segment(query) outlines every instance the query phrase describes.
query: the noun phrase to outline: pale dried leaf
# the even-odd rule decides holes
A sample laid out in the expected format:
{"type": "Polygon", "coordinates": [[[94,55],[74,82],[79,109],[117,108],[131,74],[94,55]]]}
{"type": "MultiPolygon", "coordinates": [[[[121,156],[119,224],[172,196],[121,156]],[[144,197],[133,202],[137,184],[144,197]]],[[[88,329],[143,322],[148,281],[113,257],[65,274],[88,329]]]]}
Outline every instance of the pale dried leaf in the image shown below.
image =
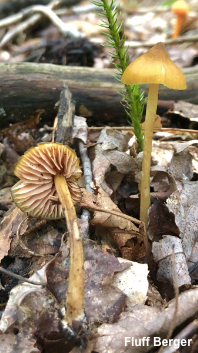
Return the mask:
{"type": "Polygon", "coordinates": [[[192,157],[188,150],[184,150],[184,151],[174,155],[169,166],[168,171],[176,180],[184,180],[188,179],[191,180],[193,176],[192,159],[192,157]]]}
{"type": "Polygon", "coordinates": [[[172,142],[172,144],[174,148],[176,153],[179,153],[183,151],[190,146],[196,144],[198,144],[198,140],[189,140],[191,141],[181,142],[172,142]]]}
{"type": "Polygon", "coordinates": [[[88,322],[112,322],[116,321],[118,317],[123,310],[126,304],[126,294],[119,289],[114,287],[112,283],[113,278],[115,273],[118,273],[129,267],[130,267],[130,263],[126,262],[120,263],[117,258],[112,255],[105,253],[100,250],[93,248],[93,243],[89,241],[85,243],[84,249],[85,261],[84,265],[85,271],[85,312],[88,322]]]}
{"type": "Polygon", "coordinates": [[[37,348],[33,346],[36,344],[36,336],[35,338],[24,336],[19,338],[18,335],[16,339],[16,334],[12,333],[0,333],[0,342],[1,352],[6,353],[38,353],[42,352],[37,348]]]}
{"type": "MultiPolygon", "coordinates": [[[[126,312],[122,313],[117,323],[111,324],[104,324],[99,327],[98,330],[99,337],[94,340],[94,344],[93,351],[100,353],[108,352],[115,353],[144,353],[149,351],[153,346],[153,337],[159,337],[163,339],[167,338],[170,326],[172,324],[175,306],[175,300],[173,300],[164,311],[160,312],[158,309],[145,306],[136,306],[132,312],[126,312]],[[144,337],[150,337],[150,341],[148,346],[142,344],[139,346],[132,344],[132,338],[141,339],[144,337]],[[129,337],[129,343],[125,346],[125,337],[129,337]]],[[[179,295],[177,315],[175,319],[175,328],[179,326],[179,325],[192,317],[197,313],[198,307],[198,289],[190,290],[179,295]]]]}
{"type": "Polygon", "coordinates": [[[144,304],[147,298],[148,284],[147,275],[148,277],[148,265],[146,264],[140,264],[136,262],[128,261],[124,260],[126,259],[119,258],[118,259],[120,263],[124,262],[128,262],[130,265],[130,267],[114,275],[113,279],[112,284],[126,294],[127,298],[127,304],[129,303],[133,305],[142,304],[144,304]]]}
{"type": "Polygon", "coordinates": [[[105,227],[108,227],[113,228],[111,227],[118,228],[124,230],[139,232],[138,228],[130,221],[116,215],[112,215],[108,213],[108,209],[109,210],[113,210],[118,212],[122,212],[120,210],[105,192],[100,188],[99,187],[95,201],[97,205],[98,206],[106,210],[107,210],[107,213],[103,212],[97,212],[99,211],[94,212],[94,219],[91,221],[93,225],[100,224],[105,227]]]}
{"type": "Polygon", "coordinates": [[[77,138],[83,141],[84,144],[88,143],[87,142],[87,127],[86,118],[79,116],[75,116],[74,121],[74,125],[72,131],[72,138],[77,138]]]}
{"type": "Polygon", "coordinates": [[[198,181],[193,182],[185,180],[180,185],[178,182],[178,191],[175,191],[167,200],[167,206],[170,211],[174,214],[175,218],[175,222],[180,231],[179,235],[182,240],[182,246],[186,257],[189,261],[194,245],[198,238],[198,215],[197,211],[198,207],[198,181]]]}
{"type": "Polygon", "coordinates": [[[158,264],[157,276],[157,280],[161,282],[166,282],[166,281],[170,282],[173,287],[175,282],[174,269],[172,254],[174,251],[175,265],[176,270],[177,282],[179,287],[185,284],[191,284],[191,280],[189,274],[185,256],[183,252],[181,239],[170,235],[166,235],[158,242],[153,242],[152,247],[152,251],[154,259],[158,264]]]}
{"type": "Polygon", "coordinates": [[[95,148],[95,152],[96,156],[93,162],[93,175],[95,180],[103,189],[108,195],[112,195],[112,190],[107,184],[105,180],[106,173],[111,171],[111,164],[116,168],[118,172],[123,174],[127,174],[131,172],[135,172],[137,165],[135,161],[132,157],[125,153],[128,147],[128,143],[131,135],[125,135],[120,132],[111,129],[105,128],[101,133],[98,140],[98,143],[95,148]]]}
{"type": "Polygon", "coordinates": [[[103,151],[112,150],[116,149],[121,152],[125,152],[128,148],[128,143],[131,137],[131,134],[127,134],[125,135],[119,131],[111,129],[112,128],[105,127],[101,132],[101,133],[98,139],[97,144],[101,144],[102,149],[103,151]]]}

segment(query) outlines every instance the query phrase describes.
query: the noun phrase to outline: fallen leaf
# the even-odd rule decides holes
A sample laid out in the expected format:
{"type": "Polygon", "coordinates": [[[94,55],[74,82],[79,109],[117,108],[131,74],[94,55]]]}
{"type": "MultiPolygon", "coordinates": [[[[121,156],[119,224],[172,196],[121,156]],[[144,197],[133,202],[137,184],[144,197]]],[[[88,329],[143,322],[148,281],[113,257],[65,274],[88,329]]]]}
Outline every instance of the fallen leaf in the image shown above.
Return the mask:
{"type": "Polygon", "coordinates": [[[152,247],[153,258],[157,262],[158,266],[157,275],[157,280],[160,282],[169,282],[173,288],[175,282],[174,265],[176,269],[176,274],[178,287],[180,287],[187,284],[191,284],[191,280],[189,274],[185,256],[183,251],[181,239],[170,235],[166,235],[158,242],[153,242],[152,247]],[[173,260],[172,255],[174,251],[174,260],[175,264],[173,264],[173,260]]]}
{"type": "Polygon", "coordinates": [[[26,216],[27,215],[18,208],[16,206],[8,215],[3,218],[2,224],[2,228],[0,231],[0,260],[2,260],[4,256],[8,255],[8,253],[10,249],[10,244],[12,240],[12,237],[17,234],[16,233],[18,226],[23,219],[25,219],[26,216]]]}
{"type": "Polygon", "coordinates": [[[125,135],[120,132],[110,129],[106,128],[102,130],[102,131],[99,137],[98,142],[95,148],[95,152],[96,156],[93,162],[93,174],[94,178],[98,185],[102,187],[105,192],[109,195],[113,194],[112,193],[112,189],[106,184],[105,178],[106,174],[111,171],[111,164],[115,167],[119,173],[128,174],[135,171],[137,167],[136,163],[134,158],[125,153],[128,147],[128,142],[132,136],[129,134],[125,135]]]}
{"type": "Polygon", "coordinates": [[[168,171],[176,180],[187,180],[185,179],[191,180],[193,176],[192,159],[192,157],[188,150],[184,150],[184,151],[174,155],[171,161],[169,166],[168,171]]]}
{"type": "Polygon", "coordinates": [[[180,232],[179,236],[182,240],[182,245],[186,259],[190,260],[193,248],[198,238],[198,216],[197,212],[198,206],[198,182],[195,181],[193,182],[187,180],[183,180],[181,184],[177,183],[178,191],[173,192],[167,200],[167,206],[170,211],[174,214],[175,218],[175,222],[180,232]]]}
{"type": "MultiPolygon", "coordinates": [[[[92,339],[92,351],[99,353],[109,352],[114,353],[145,353],[151,350],[154,345],[153,337],[158,337],[161,339],[166,339],[171,325],[173,321],[173,317],[175,309],[175,299],[169,303],[167,308],[160,312],[159,309],[141,305],[134,307],[133,312],[125,312],[121,314],[119,320],[113,324],[102,324],[97,330],[99,337],[92,339]],[[143,337],[149,337],[148,345],[142,341],[143,337]],[[132,344],[132,339],[140,341],[140,345],[135,344],[134,340],[132,344]],[[128,343],[126,340],[128,337],[128,343]]],[[[198,303],[198,288],[189,290],[179,295],[178,302],[178,308],[174,323],[174,327],[179,329],[179,328],[186,320],[190,320],[197,313],[198,303]]],[[[82,353],[87,353],[85,349],[82,353]]]]}

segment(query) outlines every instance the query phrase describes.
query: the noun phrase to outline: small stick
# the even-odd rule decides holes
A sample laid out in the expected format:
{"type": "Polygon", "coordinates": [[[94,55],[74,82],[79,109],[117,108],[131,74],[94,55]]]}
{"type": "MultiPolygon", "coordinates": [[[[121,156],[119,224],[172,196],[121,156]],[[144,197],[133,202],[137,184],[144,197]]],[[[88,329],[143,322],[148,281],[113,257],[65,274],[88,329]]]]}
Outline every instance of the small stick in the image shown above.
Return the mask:
{"type": "Polygon", "coordinates": [[[4,273],[9,276],[15,278],[20,281],[29,283],[35,285],[39,285],[46,286],[46,283],[43,282],[39,282],[31,280],[22,276],[16,274],[0,266],[0,270],[3,274],[4,273]]]}
{"type": "MultiPolygon", "coordinates": [[[[11,40],[16,36],[25,31],[30,27],[34,26],[42,17],[43,15],[40,13],[33,15],[26,20],[19,24],[18,26],[11,30],[7,32],[0,42],[0,48],[2,48],[4,46],[11,40]]],[[[46,7],[52,10],[55,7],[59,5],[60,1],[59,0],[55,0],[51,2],[46,7]]],[[[31,7],[31,11],[32,13],[32,9],[31,7]]]]}
{"type": "MultiPolygon", "coordinates": [[[[92,175],[91,163],[87,152],[87,148],[85,146],[83,141],[79,138],[79,144],[78,142],[79,148],[79,150],[83,167],[84,176],[85,186],[86,190],[90,192],[91,193],[93,193],[93,190],[90,185],[93,180],[92,175]]],[[[84,208],[83,207],[81,218],[84,221],[88,221],[90,218],[90,211],[84,208]]],[[[86,238],[88,237],[89,225],[82,235],[82,238],[86,238]]],[[[86,142],[87,140],[87,134],[88,130],[87,123],[86,125],[86,142]]]]}
{"type": "MultiPolygon", "coordinates": [[[[198,332],[198,321],[196,318],[195,320],[186,326],[178,335],[174,337],[174,340],[179,340],[181,342],[182,339],[186,339],[193,336],[194,334],[198,332]]],[[[163,353],[174,353],[175,351],[175,347],[171,346],[167,347],[163,350],[163,353]]],[[[193,347],[191,347],[192,350],[190,351],[194,352],[193,347]]]]}
{"type": "MultiPolygon", "coordinates": [[[[198,40],[198,35],[192,35],[190,36],[180,36],[176,38],[168,39],[162,41],[164,45],[181,44],[187,42],[197,42],[198,40]]],[[[128,47],[134,49],[143,48],[151,48],[157,42],[147,41],[143,42],[137,41],[125,41],[124,46],[124,47],[128,47]]],[[[106,42],[102,39],[97,39],[97,44],[103,44],[106,42]]],[[[89,40],[92,42],[96,42],[95,38],[89,40]]]]}
{"type": "MultiPolygon", "coordinates": [[[[173,133],[173,134],[178,132],[181,133],[187,132],[191,133],[195,133],[198,134],[198,130],[190,129],[171,128],[160,128],[154,127],[153,131],[156,132],[160,131],[161,132],[168,132],[173,133]]],[[[114,127],[108,127],[108,129],[113,129],[127,131],[131,132],[133,129],[132,127],[122,126],[116,126],[114,127]]],[[[102,127],[88,127],[88,131],[100,131],[104,129],[106,127],[104,126],[102,127]]],[[[143,126],[142,130],[144,131],[145,129],[143,126]]]]}
{"type": "Polygon", "coordinates": [[[81,202],[80,206],[88,209],[92,211],[95,211],[107,213],[118,216],[122,218],[126,219],[134,223],[141,225],[142,223],[141,221],[137,219],[122,213],[118,211],[111,210],[107,210],[100,207],[98,207],[94,205],[93,206],[91,205],[86,204],[85,202],[81,202]]]}

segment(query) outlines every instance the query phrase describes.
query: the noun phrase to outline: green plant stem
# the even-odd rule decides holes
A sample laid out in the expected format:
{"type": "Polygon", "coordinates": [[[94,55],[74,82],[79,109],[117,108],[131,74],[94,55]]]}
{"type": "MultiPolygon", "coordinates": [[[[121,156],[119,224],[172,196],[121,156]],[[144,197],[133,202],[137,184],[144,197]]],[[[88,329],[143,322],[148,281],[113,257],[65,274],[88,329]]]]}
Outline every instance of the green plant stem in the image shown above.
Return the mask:
{"type": "MultiPolygon", "coordinates": [[[[125,35],[123,34],[120,39],[120,34],[123,29],[123,25],[122,21],[118,26],[118,22],[120,17],[120,12],[116,7],[115,0],[112,0],[109,4],[108,0],[101,0],[101,2],[93,2],[102,9],[100,15],[107,17],[107,22],[103,21],[102,20],[103,24],[101,26],[109,30],[109,33],[104,33],[108,40],[106,47],[115,48],[115,53],[111,52],[109,53],[115,61],[113,63],[116,68],[121,76],[127,67],[128,63],[127,55],[128,49],[124,49],[125,35]]],[[[124,99],[123,105],[127,114],[130,119],[129,123],[133,126],[134,130],[134,134],[136,135],[138,143],[138,150],[141,151],[143,150],[143,135],[142,131],[141,122],[145,99],[143,97],[143,93],[139,93],[139,85],[125,85],[125,91],[120,93],[124,99]]]]}

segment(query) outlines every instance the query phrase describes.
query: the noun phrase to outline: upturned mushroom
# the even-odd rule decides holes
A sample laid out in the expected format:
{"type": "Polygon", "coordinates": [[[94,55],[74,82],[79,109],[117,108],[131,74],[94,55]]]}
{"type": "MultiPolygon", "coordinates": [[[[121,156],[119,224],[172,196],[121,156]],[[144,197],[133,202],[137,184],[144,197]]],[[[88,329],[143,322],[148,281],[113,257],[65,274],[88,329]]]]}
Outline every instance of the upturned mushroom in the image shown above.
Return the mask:
{"type": "Polygon", "coordinates": [[[150,174],[151,156],[152,144],[153,126],[156,114],[158,97],[158,92],[159,84],[162,84],[167,87],[172,89],[183,90],[186,88],[186,83],[185,78],[181,70],[173,63],[168,54],[163,43],[158,43],[150,49],[144,54],[132,62],[126,69],[123,74],[121,79],[122,83],[131,85],[142,84],[149,84],[149,88],[145,121],[144,145],[142,169],[141,191],[140,210],[140,220],[144,222],[147,227],[148,221],[148,209],[150,205],[150,174]]]}
{"type": "Polygon", "coordinates": [[[187,17],[188,12],[189,10],[189,6],[186,1],[182,0],[177,0],[179,1],[174,2],[172,6],[171,5],[171,10],[176,16],[176,20],[173,33],[172,36],[172,38],[176,38],[180,35],[181,27],[185,24],[187,17]]]}
{"type": "Polygon", "coordinates": [[[80,233],[74,204],[80,202],[81,198],[81,193],[77,181],[81,174],[79,166],[79,161],[74,151],[67,146],[57,143],[44,143],[27,151],[19,160],[16,165],[14,173],[20,180],[12,188],[12,195],[15,202],[18,207],[32,217],[39,217],[49,219],[53,219],[66,218],[70,241],[70,260],[69,279],[67,295],[67,304],[65,320],[70,326],[73,320],[79,320],[83,318],[84,312],[84,283],[83,252],[82,241],[80,233]]]}

